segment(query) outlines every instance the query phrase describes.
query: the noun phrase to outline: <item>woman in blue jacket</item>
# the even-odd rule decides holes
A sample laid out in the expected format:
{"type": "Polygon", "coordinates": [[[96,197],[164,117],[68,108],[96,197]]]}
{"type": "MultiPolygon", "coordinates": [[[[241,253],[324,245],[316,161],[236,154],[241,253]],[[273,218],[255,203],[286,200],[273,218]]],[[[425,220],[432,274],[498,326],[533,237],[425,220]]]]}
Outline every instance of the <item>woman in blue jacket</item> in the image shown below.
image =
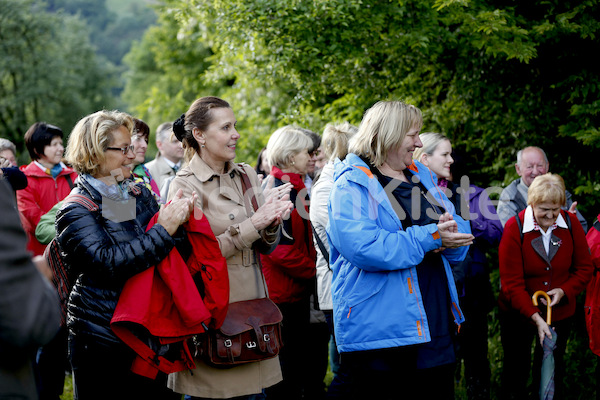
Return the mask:
{"type": "Polygon", "coordinates": [[[416,396],[424,398],[454,399],[453,377],[454,357],[453,339],[457,326],[464,321],[455,287],[450,264],[463,260],[473,239],[468,223],[456,214],[453,205],[437,187],[435,175],[421,163],[412,161],[413,150],[422,146],[419,137],[423,116],[418,108],[398,101],[383,101],[377,103],[366,112],[357,133],[349,144],[349,153],[345,160],[336,162],[334,182],[329,201],[329,224],[327,232],[331,250],[330,258],[333,271],[332,289],[335,332],[342,368],[349,376],[350,388],[334,388],[331,393],[339,393],[346,398],[370,398],[387,399],[416,396]]]}

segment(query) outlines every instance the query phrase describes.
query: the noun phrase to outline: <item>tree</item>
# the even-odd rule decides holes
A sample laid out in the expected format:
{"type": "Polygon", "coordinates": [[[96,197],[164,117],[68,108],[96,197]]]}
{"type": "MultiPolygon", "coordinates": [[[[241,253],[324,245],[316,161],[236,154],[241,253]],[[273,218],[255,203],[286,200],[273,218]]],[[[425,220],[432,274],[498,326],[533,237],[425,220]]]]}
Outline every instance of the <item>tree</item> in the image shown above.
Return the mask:
{"type": "Polygon", "coordinates": [[[598,146],[599,77],[591,54],[598,54],[599,9],[597,0],[544,2],[437,0],[424,1],[328,0],[271,2],[263,0],[166,0],[169,12],[183,24],[203,26],[204,40],[215,54],[205,77],[215,78],[234,75],[239,92],[254,93],[260,86],[263,91],[280,90],[291,100],[283,104],[257,104],[250,98],[246,112],[253,108],[277,107],[278,124],[296,122],[319,131],[325,122],[345,120],[358,124],[365,109],[380,99],[402,99],[421,107],[426,117],[424,129],[441,131],[451,138],[456,147],[473,156],[470,165],[478,185],[506,184],[516,176],[513,167],[517,150],[527,144],[536,144],[546,149],[550,157],[552,171],[564,175],[571,190],[586,199],[579,203],[583,210],[598,207],[599,171],[589,171],[586,162],[598,146]]]}
{"type": "Polygon", "coordinates": [[[110,92],[112,75],[111,69],[105,64],[98,62],[84,26],[77,18],[51,14],[30,0],[0,0],[0,100],[0,136],[12,140],[20,149],[23,142],[23,136],[28,127],[36,121],[45,121],[59,126],[67,133],[82,116],[102,108],[110,108],[115,102],[110,92]]]}
{"type": "MultiPolygon", "coordinates": [[[[190,104],[198,97],[205,95],[220,95],[227,84],[227,77],[213,83],[204,80],[203,74],[211,62],[212,51],[198,39],[202,36],[201,27],[193,24],[180,25],[166,9],[159,13],[157,25],[149,27],[141,40],[134,42],[130,51],[124,58],[124,63],[130,68],[125,77],[125,88],[122,96],[130,106],[133,114],[147,122],[153,135],[156,127],[166,121],[173,121],[186,111],[190,104]]],[[[156,6],[156,10],[161,10],[161,6],[156,6]]]]}

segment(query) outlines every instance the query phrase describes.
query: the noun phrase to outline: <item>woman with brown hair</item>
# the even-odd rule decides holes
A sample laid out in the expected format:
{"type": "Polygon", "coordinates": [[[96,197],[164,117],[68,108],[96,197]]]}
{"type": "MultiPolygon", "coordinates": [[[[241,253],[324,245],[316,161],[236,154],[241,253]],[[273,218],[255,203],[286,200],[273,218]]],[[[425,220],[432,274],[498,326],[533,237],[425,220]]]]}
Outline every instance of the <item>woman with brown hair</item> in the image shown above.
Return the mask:
{"type": "Polygon", "coordinates": [[[73,170],[62,162],[64,151],[62,130],[56,126],[42,122],[36,122],[25,132],[25,143],[32,161],[30,164],[21,168],[27,177],[28,184],[26,188],[17,191],[18,208],[21,213],[25,231],[28,236],[28,244],[27,249],[35,255],[42,255],[46,246],[40,243],[35,236],[35,230],[40,219],[47,212],[57,203],[65,198],[70,192],[77,175],[73,170]]]}
{"type": "MultiPolygon", "coordinates": [[[[236,146],[240,136],[236,129],[236,119],[230,104],[218,97],[203,97],[196,100],[185,113],[173,124],[173,130],[185,149],[184,166],[172,181],[169,191],[169,200],[180,188],[187,197],[195,191],[199,194],[196,206],[207,219],[220,247],[222,256],[226,259],[230,286],[229,303],[266,297],[266,289],[255,251],[270,253],[277,244],[279,225],[292,207],[289,197],[289,184],[272,190],[265,200],[256,173],[250,165],[233,163],[236,156],[236,146]],[[243,179],[246,175],[252,187],[245,193],[243,179]],[[255,212],[249,204],[254,196],[259,206],[255,212]]],[[[278,357],[227,368],[217,368],[196,357],[194,370],[182,371],[170,375],[168,384],[174,391],[187,394],[193,399],[200,398],[220,399],[235,398],[255,398],[262,395],[262,390],[282,380],[278,357]]]]}

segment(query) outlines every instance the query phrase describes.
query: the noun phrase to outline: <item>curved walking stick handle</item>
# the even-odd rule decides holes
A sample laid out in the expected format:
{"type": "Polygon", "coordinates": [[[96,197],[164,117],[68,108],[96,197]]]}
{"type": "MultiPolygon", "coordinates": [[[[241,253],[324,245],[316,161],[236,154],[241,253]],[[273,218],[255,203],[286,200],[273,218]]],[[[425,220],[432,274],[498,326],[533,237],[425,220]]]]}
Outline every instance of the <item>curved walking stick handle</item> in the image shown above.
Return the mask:
{"type": "Polygon", "coordinates": [[[550,305],[551,301],[550,296],[545,292],[541,290],[539,290],[534,293],[532,297],[533,304],[538,307],[538,298],[540,295],[544,297],[546,297],[545,298],[547,302],[547,321],[546,321],[549,326],[551,325],[551,312],[552,310],[550,305]]]}

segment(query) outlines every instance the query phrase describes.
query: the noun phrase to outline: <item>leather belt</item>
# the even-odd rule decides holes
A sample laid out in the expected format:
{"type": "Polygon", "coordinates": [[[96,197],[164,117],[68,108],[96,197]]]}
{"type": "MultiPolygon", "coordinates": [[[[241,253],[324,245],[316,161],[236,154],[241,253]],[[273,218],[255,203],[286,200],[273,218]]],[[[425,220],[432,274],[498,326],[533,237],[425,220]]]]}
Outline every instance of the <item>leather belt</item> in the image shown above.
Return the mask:
{"type": "Polygon", "coordinates": [[[235,254],[227,259],[227,264],[234,264],[246,266],[250,266],[256,264],[256,257],[254,249],[245,249],[235,254]]]}

